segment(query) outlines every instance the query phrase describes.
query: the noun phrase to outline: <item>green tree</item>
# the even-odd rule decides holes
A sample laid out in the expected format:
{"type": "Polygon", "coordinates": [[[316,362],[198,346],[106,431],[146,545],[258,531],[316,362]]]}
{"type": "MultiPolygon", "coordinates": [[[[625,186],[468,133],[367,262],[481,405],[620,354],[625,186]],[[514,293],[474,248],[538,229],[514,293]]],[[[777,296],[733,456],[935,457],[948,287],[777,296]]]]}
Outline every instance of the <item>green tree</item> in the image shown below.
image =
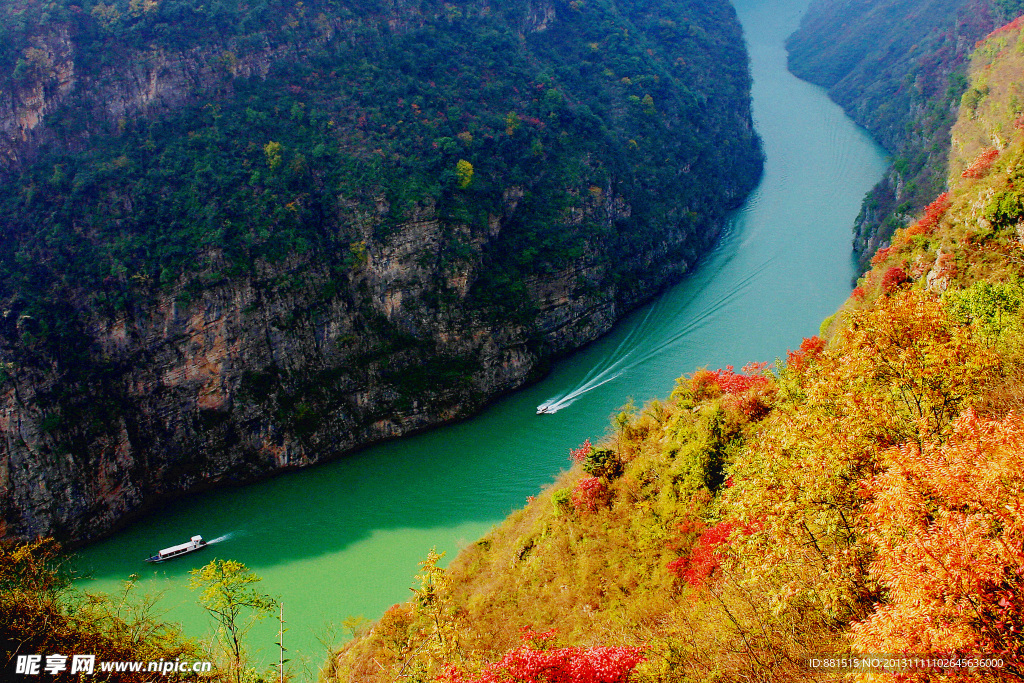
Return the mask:
{"type": "Polygon", "coordinates": [[[264,150],[268,167],[273,171],[281,164],[283,147],[280,142],[270,141],[264,146],[264,150]]]}
{"type": "Polygon", "coordinates": [[[650,94],[646,94],[642,99],[642,105],[645,113],[652,116],[656,114],[656,110],[652,96],[650,94]]]}
{"type": "Polygon", "coordinates": [[[228,653],[231,663],[233,680],[240,683],[242,679],[243,663],[243,639],[253,625],[273,612],[277,603],[271,596],[257,592],[253,585],[262,579],[241,563],[233,560],[215,560],[201,568],[192,570],[189,585],[192,590],[203,590],[198,600],[219,625],[218,636],[228,653]]]}
{"type": "Polygon", "coordinates": [[[456,176],[458,187],[463,189],[469,186],[472,181],[474,169],[471,163],[465,160],[461,159],[457,162],[456,169],[456,176]]]}
{"type": "Polygon", "coordinates": [[[437,662],[444,664],[463,658],[459,634],[458,612],[452,597],[449,577],[446,571],[437,565],[445,553],[438,554],[433,547],[424,561],[420,563],[422,570],[416,577],[420,584],[420,589],[413,588],[416,613],[430,622],[430,639],[427,647],[437,662]]]}

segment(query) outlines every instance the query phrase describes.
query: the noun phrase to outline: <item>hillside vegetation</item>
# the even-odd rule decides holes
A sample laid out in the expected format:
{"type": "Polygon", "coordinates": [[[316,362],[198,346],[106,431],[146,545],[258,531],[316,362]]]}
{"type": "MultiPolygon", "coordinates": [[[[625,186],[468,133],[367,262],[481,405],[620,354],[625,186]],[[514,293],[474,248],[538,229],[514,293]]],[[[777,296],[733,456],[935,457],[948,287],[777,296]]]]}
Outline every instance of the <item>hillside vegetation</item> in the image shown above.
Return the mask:
{"type": "Polygon", "coordinates": [[[572,452],[575,463],[562,478],[441,570],[433,553],[425,562],[414,600],[395,606],[330,659],[328,681],[442,680],[455,682],[540,681],[880,681],[1019,680],[1024,677],[1024,203],[1024,121],[1012,99],[1020,83],[1021,28],[1015,23],[993,34],[974,54],[971,88],[988,93],[973,110],[962,109],[952,150],[950,187],[879,251],[843,308],[782,361],[685,375],[668,399],[621,411],[604,441],[572,452]],[[805,658],[829,652],[1000,659],[1002,667],[911,668],[883,673],[809,667],[805,658]]]}
{"type": "MultiPolygon", "coordinates": [[[[135,574],[124,582],[122,591],[114,595],[89,594],[77,590],[71,585],[75,576],[59,546],[50,539],[22,543],[0,542],[0,676],[6,681],[30,679],[30,674],[17,670],[17,656],[38,656],[39,670],[35,675],[57,683],[81,681],[87,674],[72,672],[75,655],[94,655],[97,661],[190,661],[210,658],[208,651],[182,636],[179,626],[165,622],[156,596],[138,596],[135,574]],[[52,662],[53,668],[44,671],[52,662]]],[[[96,665],[88,678],[107,683],[154,683],[158,680],[182,680],[176,674],[104,672],[96,665]]]]}
{"type": "Polygon", "coordinates": [[[598,338],[628,311],[689,271],[760,176],[761,154],[750,118],[749,75],[739,24],[728,1],[598,0],[488,3],[482,0],[200,2],[196,0],[0,2],[0,436],[0,536],[51,535],[72,543],[96,537],[161,499],[225,480],[240,481],[338,456],[360,447],[468,416],[498,396],[542,375],[550,359],[598,338]]]}
{"type": "Polygon", "coordinates": [[[945,163],[949,148],[949,131],[967,89],[966,64],[975,44],[998,25],[1017,16],[1023,8],[1017,0],[875,0],[866,1],[820,0],[812,3],[799,28],[787,41],[790,68],[797,76],[820,85],[894,157],[887,175],[866,197],[854,230],[854,247],[864,270],[876,248],[887,244],[895,228],[908,226],[932,199],[945,189],[945,163]]]}
{"type": "MultiPolygon", "coordinates": [[[[741,120],[750,84],[737,23],[727,3],[663,3],[642,7],[610,1],[564,4],[504,3],[499,10],[481,2],[440,3],[428,0],[385,7],[356,2],[201,4],[192,2],[0,4],[0,83],[18,107],[36,93],[54,98],[2,174],[0,298],[8,302],[4,335],[15,362],[88,368],[90,317],[131,315],[164,290],[186,303],[221,280],[244,278],[266,263],[298,282],[312,275],[285,260],[323,258],[332,268],[327,288],[346,289],[351,274],[377,245],[411,219],[437,216],[447,225],[487,226],[513,212],[473,282],[469,305],[486,315],[529,314],[523,280],[580,259],[595,240],[629,232],[628,247],[640,253],[669,229],[697,233],[699,223],[738,199],[759,175],[759,155],[748,123],[741,120]],[[117,116],[90,89],[132,90],[140,76],[156,80],[176,65],[126,74],[119,61],[161,59],[195,69],[200,92],[173,93],[117,116]],[[568,219],[602,193],[625,204],[613,221],[568,219]]],[[[468,259],[473,247],[451,234],[439,255],[453,272],[468,259]]],[[[444,306],[452,296],[442,290],[433,306],[444,306]]]]}

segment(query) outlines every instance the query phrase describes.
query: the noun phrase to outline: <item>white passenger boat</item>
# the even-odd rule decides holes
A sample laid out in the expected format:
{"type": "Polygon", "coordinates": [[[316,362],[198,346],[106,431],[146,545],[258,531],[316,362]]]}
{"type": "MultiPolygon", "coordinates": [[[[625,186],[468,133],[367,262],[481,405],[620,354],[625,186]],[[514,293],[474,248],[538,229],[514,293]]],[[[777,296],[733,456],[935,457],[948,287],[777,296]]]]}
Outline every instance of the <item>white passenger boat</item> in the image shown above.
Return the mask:
{"type": "Polygon", "coordinates": [[[160,550],[157,554],[145,559],[147,562],[158,563],[202,549],[208,545],[199,534],[191,538],[189,542],[160,550]]]}

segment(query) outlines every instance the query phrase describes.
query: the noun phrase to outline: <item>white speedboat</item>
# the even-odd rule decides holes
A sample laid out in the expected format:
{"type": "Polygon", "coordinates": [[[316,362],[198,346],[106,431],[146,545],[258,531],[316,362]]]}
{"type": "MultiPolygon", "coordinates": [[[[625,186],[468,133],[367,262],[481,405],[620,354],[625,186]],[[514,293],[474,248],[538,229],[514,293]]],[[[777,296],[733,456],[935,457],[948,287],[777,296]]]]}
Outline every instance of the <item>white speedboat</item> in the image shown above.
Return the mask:
{"type": "Polygon", "coordinates": [[[147,562],[158,563],[202,549],[208,545],[199,534],[191,538],[189,542],[182,544],[169,547],[161,550],[157,554],[145,559],[147,562]]]}

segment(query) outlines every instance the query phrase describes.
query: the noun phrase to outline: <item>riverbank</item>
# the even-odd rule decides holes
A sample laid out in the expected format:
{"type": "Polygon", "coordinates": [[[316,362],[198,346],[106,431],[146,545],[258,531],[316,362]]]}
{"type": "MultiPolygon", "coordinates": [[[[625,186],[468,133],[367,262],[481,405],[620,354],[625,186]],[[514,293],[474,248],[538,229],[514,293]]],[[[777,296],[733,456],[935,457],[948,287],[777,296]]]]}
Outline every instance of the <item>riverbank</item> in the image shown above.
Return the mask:
{"type": "Polygon", "coordinates": [[[396,605],[328,660],[329,681],[343,683],[390,681],[399,671],[456,683],[549,680],[774,682],[980,679],[1009,680],[1024,677],[1021,598],[1024,552],[1024,195],[1019,186],[1024,166],[1024,121],[1017,101],[1024,50],[1023,18],[991,33],[972,55],[971,76],[977,101],[962,110],[953,132],[948,185],[906,229],[897,230],[838,311],[771,368],[753,361],[740,371],[697,369],[682,376],[669,396],[619,412],[607,437],[574,449],[575,467],[439,571],[428,557],[415,598],[396,605]]]}
{"type": "MultiPolygon", "coordinates": [[[[542,382],[506,397],[467,422],[364,451],[352,457],[243,488],[209,492],[193,500],[179,501],[81,553],[81,564],[94,573],[89,589],[112,590],[127,573],[141,572],[146,590],[166,590],[164,601],[191,634],[202,635],[209,625],[184,585],[189,563],[149,570],[134,559],[200,532],[206,537],[233,534],[217,548],[217,555],[242,561],[264,578],[261,588],[282,597],[289,615],[289,639],[315,670],[324,658],[315,633],[351,614],[374,619],[392,604],[405,599],[418,563],[432,546],[452,555],[475,541],[569,466],[568,451],[587,437],[597,440],[607,429],[609,419],[630,396],[638,403],[668,395],[681,372],[703,366],[716,367],[781,357],[817,328],[848,295],[853,270],[848,233],[864,193],[878,180],[886,162],[883,152],[816,87],[794,78],[786,69],[784,39],[797,24],[806,3],[737,3],[752,60],[754,119],[767,155],[761,185],[733,216],[719,244],[684,282],[624,319],[608,336],[557,364],[542,382]],[[608,371],[616,378],[578,396],[575,402],[552,415],[536,415],[536,405],[586,386],[595,375],[608,371]]],[[[268,625],[252,639],[270,644],[274,628],[268,625]]]]}

